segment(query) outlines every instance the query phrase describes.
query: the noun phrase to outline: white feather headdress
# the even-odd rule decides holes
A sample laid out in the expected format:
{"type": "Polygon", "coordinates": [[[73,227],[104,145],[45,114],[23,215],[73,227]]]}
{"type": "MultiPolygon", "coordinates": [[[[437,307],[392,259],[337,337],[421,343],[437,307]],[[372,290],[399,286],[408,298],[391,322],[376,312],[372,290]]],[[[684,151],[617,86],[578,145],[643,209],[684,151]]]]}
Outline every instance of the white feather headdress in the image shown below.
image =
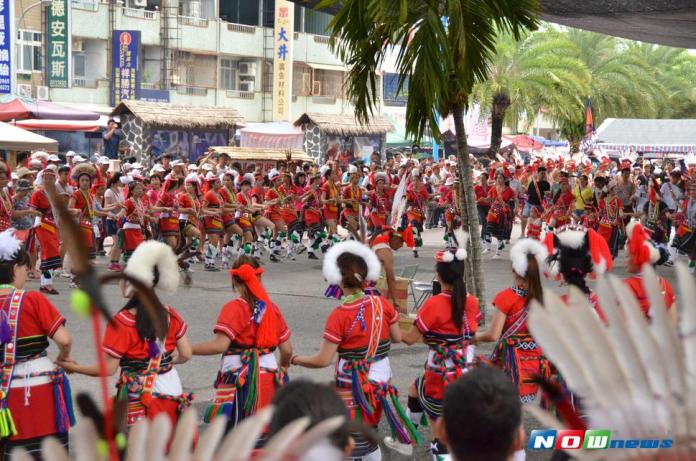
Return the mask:
{"type": "Polygon", "coordinates": [[[364,260],[368,269],[366,281],[375,281],[379,278],[381,270],[381,264],[377,256],[371,248],[364,244],[356,241],[346,241],[334,245],[327,253],[324,258],[322,271],[325,278],[330,285],[340,285],[343,277],[337,262],[338,257],[344,253],[348,253],[356,255],[364,260]]]}
{"type": "Polygon", "coordinates": [[[527,256],[531,254],[534,256],[538,265],[540,272],[544,273],[544,269],[548,255],[547,249],[543,244],[538,241],[533,239],[525,238],[526,239],[521,239],[511,248],[510,255],[513,270],[518,275],[522,277],[526,277],[528,268],[528,263],[527,256]]]}
{"type": "Polygon", "coordinates": [[[130,258],[124,272],[128,275],[137,279],[149,287],[153,287],[154,277],[154,269],[156,266],[159,273],[158,283],[154,288],[164,293],[171,294],[175,292],[179,284],[180,277],[177,257],[169,246],[159,241],[150,240],[142,243],[138,246],[130,258]]]}
{"type": "Polygon", "coordinates": [[[1,233],[0,234],[0,261],[13,261],[21,247],[21,242],[15,237],[13,229],[8,229],[1,233]]]}

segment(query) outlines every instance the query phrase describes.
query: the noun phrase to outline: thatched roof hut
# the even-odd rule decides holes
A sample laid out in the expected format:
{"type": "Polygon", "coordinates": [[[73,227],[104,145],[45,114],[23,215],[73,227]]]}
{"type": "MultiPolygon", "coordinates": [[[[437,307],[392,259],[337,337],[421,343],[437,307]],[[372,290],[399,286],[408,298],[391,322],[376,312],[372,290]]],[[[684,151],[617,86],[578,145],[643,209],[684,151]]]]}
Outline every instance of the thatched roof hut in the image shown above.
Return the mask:
{"type": "Polygon", "coordinates": [[[112,115],[121,117],[121,141],[128,149],[128,155],[134,155],[147,164],[153,156],[158,156],[166,152],[184,160],[193,160],[210,146],[227,144],[233,138],[235,129],[244,126],[244,119],[237,110],[231,108],[186,106],[135,100],[127,100],[122,102],[112,111],[112,115]]]}
{"type": "Polygon", "coordinates": [[[343,115],[311,113],[304,113],[299,119],[294,122],[294,126],[301,126],[310,123],[317,125],[326,135],[351,136],[365,136],[384,135],[388,132],[394,131],[394,127],[389,120],[381,116],[374,116],[368,125],[363,125],[352,115],[343,115]]]}
{"type": "Polygon", "coordinates": [[[231,129],[244,125],[244,119],[238,111],[232,108],[214,107],[200,107],[176,105],[168,103],[160,103],[136,100],[124,100],[113,110],[112,115],[132,114],[141,119],[144,124],[164,129],[183,130],[206,130],[231,129]]]}

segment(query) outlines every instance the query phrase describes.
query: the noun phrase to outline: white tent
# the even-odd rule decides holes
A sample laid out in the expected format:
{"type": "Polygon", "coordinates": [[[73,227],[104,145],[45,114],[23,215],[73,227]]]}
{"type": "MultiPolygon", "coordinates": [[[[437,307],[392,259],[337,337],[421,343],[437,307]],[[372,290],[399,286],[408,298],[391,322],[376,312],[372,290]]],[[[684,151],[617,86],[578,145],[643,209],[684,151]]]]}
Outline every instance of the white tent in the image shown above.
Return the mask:
{"type": "Polygon", "coordinates": [[[7,150],[42,150],[54,152],[58,152],[58,142],[54,140],[20,128],[6,123],[0,122],[0,149],[7,150]]]}

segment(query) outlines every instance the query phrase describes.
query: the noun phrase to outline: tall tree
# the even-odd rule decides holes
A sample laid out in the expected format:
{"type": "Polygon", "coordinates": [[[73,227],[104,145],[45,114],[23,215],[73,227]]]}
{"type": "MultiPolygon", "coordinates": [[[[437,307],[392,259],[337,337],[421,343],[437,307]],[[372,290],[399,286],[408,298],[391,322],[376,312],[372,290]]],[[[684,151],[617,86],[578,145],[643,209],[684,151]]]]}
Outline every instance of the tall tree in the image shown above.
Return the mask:
{"type": "Polygon", "coordinates": [[[578,50],[567,35],[554,29],[549,29],[535,32],[527,32],[517,39],[510,34],[500,34],[496,43],[496,51],[492,58],[488,78],[475,84],[472,98],[484,107],[490,102],[492,130],[489,156],[493,157],[499,150],[502,140],[502,131],[504,123],[516,129],[518,120],[524,116],[530,123],[539,109],[553,108],[554,113],[570,115],[575,111],[582,110],[583,99],[589,90],[590,75],[586,66],[578,57],[578,50]]]}
{"type": "Polygon", "coordinates": [[[509,33],[517,39],[527,29],[535,29],[538,24],[539,0],[508,0],[486,1],[456,0],[323,0],[318,7],[340,4],[341,8],[329,25],[333,48],[350,68],[347,77],[347,91],[354,104],[357,118],[367,123],[377,106],[380,70],[387,51],[394,50],[397,56],[396,66],[401,77],[400,86],[408,79],[408,99],[406,115],[406,131],[419,140],[428,127],[437,140],[441,138],[438,122],[440,116],[453,115],[457,139],[460,191],[463,226],[470,233],[467,284],[480,301],[484,301],[484,285],[478,222],[463,118],[474,83],[487,77],[491,57],[495,50],[495,41],[498,33],[509,33]]]}

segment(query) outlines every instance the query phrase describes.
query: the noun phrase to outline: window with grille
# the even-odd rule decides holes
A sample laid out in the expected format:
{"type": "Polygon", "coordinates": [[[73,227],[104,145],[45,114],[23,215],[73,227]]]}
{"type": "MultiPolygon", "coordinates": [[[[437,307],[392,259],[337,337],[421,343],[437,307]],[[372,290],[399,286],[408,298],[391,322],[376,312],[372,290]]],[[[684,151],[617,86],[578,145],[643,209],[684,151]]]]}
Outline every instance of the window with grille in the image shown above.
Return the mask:
{"type": "Polygon", "coordinates": [[[230,59],[221,59],[220,74],[220,85],[221,89],[228,90],[237,90],[238,61],[230,59]]]}
{"type": "Polygon", "coordinates": [[[23,30],[18,30],[17,35],[17,69],[24,72],[41,71],[42,67],[41,44],[42,46],[42,34],[38,32],[23,30]]]}

